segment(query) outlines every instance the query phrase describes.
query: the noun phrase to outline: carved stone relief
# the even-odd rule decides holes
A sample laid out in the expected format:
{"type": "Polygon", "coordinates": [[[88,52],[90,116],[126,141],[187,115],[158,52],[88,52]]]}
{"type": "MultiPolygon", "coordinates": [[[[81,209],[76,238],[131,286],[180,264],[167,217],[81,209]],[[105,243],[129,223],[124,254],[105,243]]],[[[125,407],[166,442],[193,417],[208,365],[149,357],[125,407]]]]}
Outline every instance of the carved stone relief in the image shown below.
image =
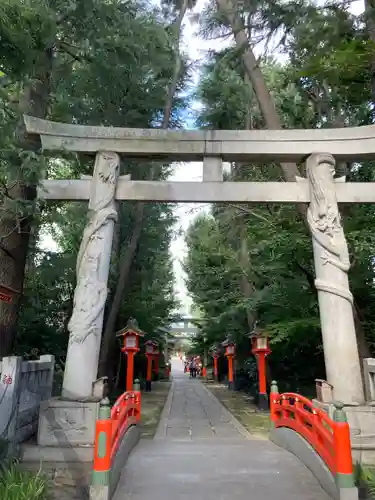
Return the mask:
{"type": "MultiPolygon", "coordinates": [[[[325,266],[330,264],[346,274],[350,267],[350,263],[348,249],[342,225],[336,197],[334,180],[335,166],[335,159],[329,154],[314,155],[313,161],[307,161],[307,175],[310,185],[311,199],[307,213],[307,218],[313,238],[322,250],[320,258],[325,266]]],[[[316,289],[321,290],[341,296],[352,303],[354,300],[349,288],[338,287],[337,283],[322,280],[318,278],[315,281],[316,289]]]]}
{"type": "Polygon", "coordinates": [[[104,310],[107,294],[107,280],[101,276],[101,262],[104,252],[111,252],[111,242],[106,241],[102,229],[111,221],[117,221],[117,215],[114,197],[119,170],[119,158],[117,154],[105,152],[97,154],[94,172],[93,191],[90,200],[90,213],[88,223],[84,231],[80,248],[77,259],[76,272],[77,276],[77,284],[75,292],[73,313],[68,326],[70,334],[69,344],[84,343],[88,336],[100,333],[102,325],[97,322],[104,310]]]}

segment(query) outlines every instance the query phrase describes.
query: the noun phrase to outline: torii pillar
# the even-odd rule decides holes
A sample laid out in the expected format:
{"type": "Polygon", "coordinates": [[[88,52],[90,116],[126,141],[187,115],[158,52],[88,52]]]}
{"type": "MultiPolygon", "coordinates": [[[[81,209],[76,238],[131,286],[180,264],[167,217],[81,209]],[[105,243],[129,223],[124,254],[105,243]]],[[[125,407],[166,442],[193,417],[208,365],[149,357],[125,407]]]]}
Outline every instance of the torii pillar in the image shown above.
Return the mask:
{"type": "Polygon", "coordinates": [[[65,368],[62,397],[77,400],[93,397],[93,384],[97,377],[98,364],[103,324],[104,310],[108,291],[107,286],[110,264],[114,227],[117,216],[115,200],[116,185],[119,174],[119,158],[117,153],[99,152],[96,156],[93,178],[91,182],[91,192],[89,204],[89,221],[84,231],[77,259],[76,270],[77,282],[74,297],[73,313],[69,323],[68,328],[70,334],[65,368]]]}
{"type": "MultiPolygon", "coordinates": [[[[115,221],[117,220],[115,197],[117,182],[119,175],[119,156],[112,152],[97,152],[89,201],[89,219],[84,231],[77,259],[76,272],[77,276],[73,312],[68,327],[70,333],[63,382],[62,397],[43,402],[40,408],[38,432],[38,444],[42,446],[92,445],[95,438],[95,423],[102,394],[97,394],[95,390],[103,324],[104,311],[107,295],[107,286],[115,221]]],[[[84,182],[90,182],[87,178],[84,182]]]]}
{"type": "Polygon", "coordinates": [[[333,387],[334,398],[347,404],[364,403],[364,390],[362,381],[353,312],[353,297],[349,289],[348,271],[350,267],[349,254],[346,240],[341,222],[336,193],[336,187],[341,179],[334,180],[335,168],[335,160],[330,153],[311,154],[306,161],[307,178],[309,183],[310,199],[307,215],[312,237],[316,277],[315,284],[318,292],[318,296],[327,380],[333,387]]]}

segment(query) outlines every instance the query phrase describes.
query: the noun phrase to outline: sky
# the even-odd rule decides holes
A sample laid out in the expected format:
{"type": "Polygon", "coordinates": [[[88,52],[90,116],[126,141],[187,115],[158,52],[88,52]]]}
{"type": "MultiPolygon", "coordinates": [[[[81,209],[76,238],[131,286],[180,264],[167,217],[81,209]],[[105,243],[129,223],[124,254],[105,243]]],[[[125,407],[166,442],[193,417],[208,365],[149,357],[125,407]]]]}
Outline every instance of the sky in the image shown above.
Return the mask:
{"type": "MultiPolygon", "coordinates": [[[[178,204],[176,211],[179,220],[176,225],[176,230],[179,230],[180,235],[171,242],[171,252],[173,259],[173,264],[175,279],[175,290],[176,298],[180,301],[181,305],[180,313],[189,315],[192,302],[187,292],[185,284],[185,277],[181,263],[185,256],[187,249],[185,243],[185,234],[191,222],[198,214],[209,210],[209,205],[197,204],[188,204],[178,204]]],[[[197,62],[197,66],[201,62],[208,50],[213,48],[214,42],[203,40],[197,36],[197,26],[192,20],[192,14],[199,12],[204,8],[205,0],[198,0],[196,7],[193,12],[187,15],[184,24],[182,50],[188,54],[190,60],[197,62]]],[[[187,163],[179,163],[174,165],[174,173],[171,177],[171,180],[183,182],[194,181],[202,181],[203,169],[203,164],[200,162],[191,162],[187,163]]],[[[200,103],[195,103],[191,111],[185,124],[186,128],[194,128],[194,112],[198,107],[200,103]]],[[[197,70],[193,77],[193,85],[196,85],[199,79],[199,70],[197,70]]]]}
{"type": "MultiPolygon", "coordinates": [[[[185,284],[185,278],[181,264],[187,250],[185,243],[185,234],[190,224],[198,214],[209,210],[209,204],[178,204],[176,210],[178,221],[175,228],[179,235],[171,242],[171,252],[173,259],[173,264],[175,279],[175,292],[176,296],[181,303],[180,313],[189,315],[191,304],[191,300],[187,292],[185,284]]],[[[193,12],[187,15],[184,25],[182,50],[188,54],[190,60],[195,61],[198,67],[208,50],[220,47],[232,40],[225,42],[214,40],[203,40],[197,36],[197,26],[192,19],[192,14],[200,13],[208,0],[198,0],[195,8],[193,12]]],[[[185,182],[198,181],[202,181],[203,166],[201,162],[192,162],[188,163],[179,163],[174,165],[174,172],[170,180],[185,182]]],[[[41,243],[42,248],[54,251],[58,250],[56,244],[48,234],[44,234],[41,243]]],[[[199,107],[199,103],[194,103],[190,114],[188,112],[185,128],[194,128],[194,110],[199,107]]],[[[363,0],[355,0],[351,5],[351,11],[356,14],[363,12],[363,0]]],[[[193,76],[193,85],[197,83],[199,78],[199,68],[193,76]]],[[[264,47],[258,46],[256,52],[261,53],[264,47]]],[[[281,58],[280,54],[274,53],[275,57],[281,58]]],[[[322,2],[318,0],[318,4],[322,2]]]]}

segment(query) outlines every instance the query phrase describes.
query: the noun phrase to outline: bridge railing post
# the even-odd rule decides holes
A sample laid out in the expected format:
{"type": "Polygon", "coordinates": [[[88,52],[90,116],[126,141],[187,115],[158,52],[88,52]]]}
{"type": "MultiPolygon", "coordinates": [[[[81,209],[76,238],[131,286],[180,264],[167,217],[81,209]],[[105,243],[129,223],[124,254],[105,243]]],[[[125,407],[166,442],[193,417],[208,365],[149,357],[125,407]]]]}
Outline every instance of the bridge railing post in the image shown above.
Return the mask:
{"type": "Polygon", "coordinates": [[[138,378],[134,380],[133,387],[133,391],[138,392],[142,391],[141,390],[140,380],[138,378]]]}
{"type": "Polygon", "coordinates": [[[94,460],[92,477],[92,481],[91,483],[93,487],[97,486],[108,487],[109,489],[110,483],[111,457],[112,437],[112,425],[110,404],[108,398],[101,400],[98,418],[96,422],[94,453],[94,460]]]}
{"type": "Polygon", "coordinates": [[[277,418],[276,412],[276,408],[278,404],[279,398],[279,391],[278,386],[276,381],[272,381],[271,383],[270,398],[270,416],[272,423],[273,421],[274,423],[277,418]]]}
{"type": "Polygon", "coordinates": [[[141,418],[141,392],[139,391],[135,391],[135,403],[137,407],[136,419],[137,423],[139,423],[141,418]]]}
{"type": "Polygon", "coordinates": [[[336,469],[335,479],[337,487],[340,491],[341,489],[354,488],[355,487],[353,471],[353,465],[350,436],[350,430],[345,411],[343,409],[345,403],[339,402],[334,402],[334,407],[335,407],[333,415],[334,425],[334,446],[336,469]]]}

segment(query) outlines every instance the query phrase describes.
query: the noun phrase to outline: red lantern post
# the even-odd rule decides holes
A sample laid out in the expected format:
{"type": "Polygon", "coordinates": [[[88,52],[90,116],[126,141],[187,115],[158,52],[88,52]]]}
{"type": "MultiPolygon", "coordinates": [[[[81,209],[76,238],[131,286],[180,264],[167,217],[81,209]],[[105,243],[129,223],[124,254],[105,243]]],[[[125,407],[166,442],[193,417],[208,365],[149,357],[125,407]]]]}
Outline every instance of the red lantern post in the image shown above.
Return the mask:
{"type": "Polygon", "coordinates": [[[156,346],[155,342],[151,341],[153,340],[149,340],[145,342],[145,352],[147,360],[147,366],[146,383],[145,388],[146,392],[151,392],[152,378],[152,362],[154,358],[154,353],[156,346]]]}
{"type": "Polygon", "coordinates": [[[126,391],[133,391],[134,367],[134,358],[135,354],[139,351],[139,338],[144,336],[143,332],[131,324],[129,322],[129,326],[122,330],[117,333],[117,336],[123,336],[123,346],[121,350],[122,352],[126,353],[128,362],[127,363],[126,388],[126,391]]]}
{"type": "Polygon", "coordinates": [[[213,349],[211,353],[214,363],[214,379],[217,383],[218,379],[218,360],[220,356],[219,352],[217,349],[213,349]]]}
{"type": "Polygon", "coordinates": [[[157,350],[155,350],[154,353],[154,372],[157,377],[159,373],[159,360],[160,352],[157,350]]]}
{"type": "Polygon", "coordinates": [[[170,377],[170,365],[168,361],[165,365],[165,378],[168,380],[170,377]]]}
{"type": "Polygon", "coordinates": [[[228,361],[228,389],[231,390],[234,388],[234,382],[233,363],[233,359],[235,355],[235,343],[231,341],[227,340],[222,344],[226,349],[225,356],[227,357],[228,361]]]}
{"type": "Polygon", "coordinates": [[[266,372],[266,358],[271,352],[269,345],[269,341],[268,337],[262,334],[257,334],[252,337],[252,353],[257,357],[258,365],[259,393],[258,405],[260,410],[268,410],[269,406],[268,401],[267,389],[266,372]]]}

